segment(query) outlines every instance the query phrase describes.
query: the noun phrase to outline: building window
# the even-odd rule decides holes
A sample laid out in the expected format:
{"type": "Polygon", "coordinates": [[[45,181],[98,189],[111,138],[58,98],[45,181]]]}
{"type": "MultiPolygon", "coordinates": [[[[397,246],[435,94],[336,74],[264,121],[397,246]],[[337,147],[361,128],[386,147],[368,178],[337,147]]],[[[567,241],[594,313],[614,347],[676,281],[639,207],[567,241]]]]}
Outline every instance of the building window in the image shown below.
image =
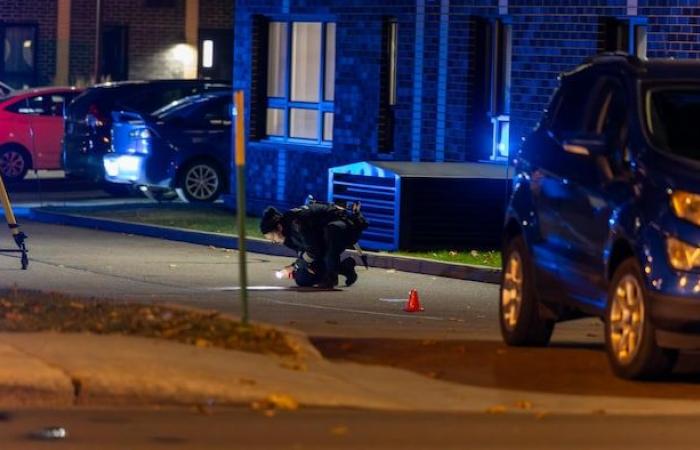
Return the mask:
{"type": "Polygon", "coordinates": [[[512,45],[512,26],[507,17],[491,18],[475,17],[473,24],[474,60],[472,110],[475,141],[475,159],[505,160],[509,153],[510,103],[512,45]]]}
{"type": "Polygon", "coordinates": [[[395,106],[397,102],[397,69],[398,47],[398,23],[396,19],[390,18],[385,20],[384,24],[382,45],[383,49],[383,54],[381,62],[380,76],[381,88],[381,98],[379,116],[379,132],[378,153],[383,154],[387,154],[393,152],[394,146],[395,106]]]}
{"type": "Polygon", "coordinates": [[[603,30],[603,35],[602,50],[610,52],[621,51],[638,57],[644,59],[647,57],[647,34],[648,22],[645,17],[624,17],[620,18],[612,17],[604,18],[602,22],[603,30]]]}
{"type": "Polygon", "coordinates": [[[268,28],[266,110],[265,136],[269,139],[303,143],[324,144],[329,145],[333,140],[333,105],[335,93],[335,77],[336,27],[335,23],[312,22],[270,22],[268,28]]]}
{"type": "Polygon", "coordinates": [[[0,27],[0,36],[2,39],[3,45],[0,50],[2,57],[0,61],[0,76],[3,80],[16,87],[28,86],[35,83],[36,73],[36,45],[37,27],[33,25],[5,25],[0,27]]]}

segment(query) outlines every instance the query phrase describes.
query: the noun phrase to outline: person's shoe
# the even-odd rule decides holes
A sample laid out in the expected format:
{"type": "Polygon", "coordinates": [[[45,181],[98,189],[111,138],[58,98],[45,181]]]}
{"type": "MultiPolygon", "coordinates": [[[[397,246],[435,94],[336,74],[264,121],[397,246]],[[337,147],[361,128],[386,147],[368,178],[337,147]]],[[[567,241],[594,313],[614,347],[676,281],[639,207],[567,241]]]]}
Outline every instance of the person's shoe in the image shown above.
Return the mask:
{"type": "Polygon", "coordinates": [[[355,270],[356,263],[355,259],[351,257],[346,257],[340,264],[341,274],[346,277],[345,285],[349,287],[354,284],[358,280],[358,276],[355,270]]]}
{"type": "Polygon", "coordinates": [[[322,289],[332,290],[333,289],[338,285],[338,280],[337,275],[334,277],[325,277],[322,281],[315,285],[317,288],[322,289]]]}

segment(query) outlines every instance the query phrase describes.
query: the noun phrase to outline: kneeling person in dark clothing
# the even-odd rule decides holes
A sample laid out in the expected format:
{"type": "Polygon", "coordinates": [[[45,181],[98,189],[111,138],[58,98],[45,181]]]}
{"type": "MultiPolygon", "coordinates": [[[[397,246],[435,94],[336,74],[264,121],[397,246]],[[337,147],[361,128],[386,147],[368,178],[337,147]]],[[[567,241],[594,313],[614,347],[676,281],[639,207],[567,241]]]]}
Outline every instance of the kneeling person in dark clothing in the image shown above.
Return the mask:
{"type": "Polygon", "coordinates": [[[260,226],[261,231],[267,239],[286,246],[297,252],[297,261],[283,270],[281,274],[291,274],[299,286],[316,286],[324,288],[332,288],[338,284],[338,275],[344,275],[346,287],[354,284],[357,279],[355,268],[355,260],[351,257],[340,260],[343,251],[357,242],[366,223],[359,213],[351,214],[346,210],[333,204],[312,203],[288,211],[283,214],[273,207],[268,207],[263,214],[260,226]]]}

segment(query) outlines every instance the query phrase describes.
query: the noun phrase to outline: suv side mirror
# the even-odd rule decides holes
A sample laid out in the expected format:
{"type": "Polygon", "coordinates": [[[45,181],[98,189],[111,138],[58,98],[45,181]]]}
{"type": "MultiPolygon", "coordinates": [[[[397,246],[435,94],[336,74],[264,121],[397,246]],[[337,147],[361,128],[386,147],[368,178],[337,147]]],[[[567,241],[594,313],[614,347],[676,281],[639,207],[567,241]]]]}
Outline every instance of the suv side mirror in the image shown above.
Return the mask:
{"type": "Polygon", "coordinates": [[[564,140],[561,145],[565,151],[572,154],[588,157],[605,156],[610,153],[610,144],[604,135],[592,135],[590,136],[580,136],[564,140]]]}

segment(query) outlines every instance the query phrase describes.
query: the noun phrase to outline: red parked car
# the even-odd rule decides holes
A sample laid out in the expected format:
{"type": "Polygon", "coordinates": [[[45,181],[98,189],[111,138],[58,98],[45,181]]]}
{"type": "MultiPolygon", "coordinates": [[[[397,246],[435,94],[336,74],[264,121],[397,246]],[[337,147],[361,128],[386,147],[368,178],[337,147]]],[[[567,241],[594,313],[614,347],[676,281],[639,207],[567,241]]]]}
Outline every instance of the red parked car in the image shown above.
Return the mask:
{"type": "Polygon", "coordinates": [[[61,169],[62,140],[64,131],[64,121],[63,117],[64,107],[81,92],[79,89],[67,87],[48,87],[11,92],[8,96],[0,98],[0,171],[5,181],[17,181],[22,179],[29,169],[61,169]]]}

